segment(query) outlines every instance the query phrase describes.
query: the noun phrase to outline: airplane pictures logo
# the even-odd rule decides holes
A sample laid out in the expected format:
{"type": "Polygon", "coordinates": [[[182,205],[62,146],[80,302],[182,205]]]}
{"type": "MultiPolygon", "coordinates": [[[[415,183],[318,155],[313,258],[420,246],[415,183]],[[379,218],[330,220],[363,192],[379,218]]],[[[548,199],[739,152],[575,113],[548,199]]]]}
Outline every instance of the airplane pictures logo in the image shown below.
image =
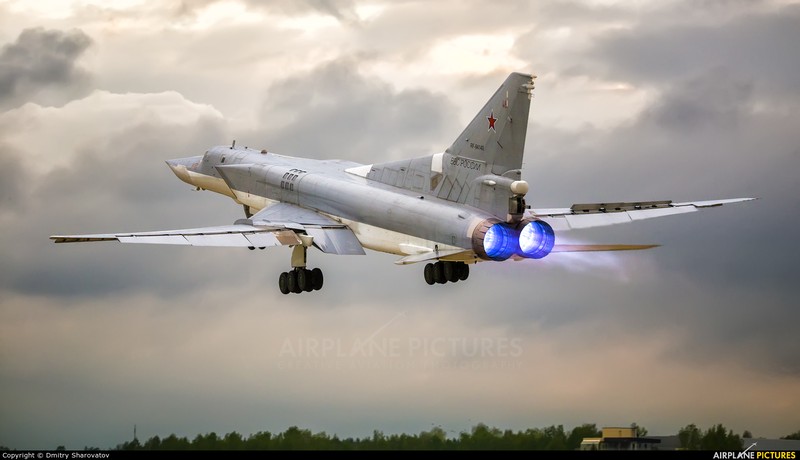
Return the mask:
{"type": "Polygon", "coordinates": [[[767,459],[774,460],[783,459],[792,460],[796,459],[796,452],[790,451],[752,451],[750,450],[758,444],[754,442],[743,451],[739,452],[714,452],[713,457],[715,459],[767,459]]]}

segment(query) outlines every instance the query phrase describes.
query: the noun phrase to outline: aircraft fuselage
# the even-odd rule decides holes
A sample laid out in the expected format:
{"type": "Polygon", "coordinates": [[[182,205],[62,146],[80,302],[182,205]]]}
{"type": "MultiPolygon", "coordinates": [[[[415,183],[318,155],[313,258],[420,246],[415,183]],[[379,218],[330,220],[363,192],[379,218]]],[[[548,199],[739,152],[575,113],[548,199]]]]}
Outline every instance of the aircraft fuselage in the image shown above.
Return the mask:
{"type": "Polygon", "coordinates": [[[202,189],[213,191],[230,197],[255,212],[275,202],[289,203],[317,211],[349,226],[364,247],[378,251],[401,255],[413,254],[429,250],[469,249],[471,245],[471,236],[475,227],[481,222],[494,217],[483,211],[463,205],[455,205],[439,198],[383,184],[346,172],[346,169],[362,166],[357,163],[337,160],[319,160],[290,157],[252,149],[233,148],[224,146],[211,148],[205,155],[167,161],[173,171],[181,180],[202,189]]]}

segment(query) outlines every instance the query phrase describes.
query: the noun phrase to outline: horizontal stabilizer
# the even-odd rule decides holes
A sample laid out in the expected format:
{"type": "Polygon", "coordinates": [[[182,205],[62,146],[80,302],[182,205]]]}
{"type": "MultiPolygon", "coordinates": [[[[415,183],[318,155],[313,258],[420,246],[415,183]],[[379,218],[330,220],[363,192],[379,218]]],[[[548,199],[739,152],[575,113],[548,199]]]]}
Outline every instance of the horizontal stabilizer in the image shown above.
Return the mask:
{"type": "Polygon", "coordinates": [[[551,252],[553,253],[566,252],[590,252],[613,251],[644,250],[660,246],[652,244],[646,245],[620,244],[556,244],[551,252]]]}
{"type": "MultiPolygon", "coordinates": [[[[556,244],[550,253],[565,253],[588,252],[624,251],[641,250],[649,249],[661,246],[652,244],[645,245],[623,244],[556,244]]],[[[516,261],[525,260],[530,260],[530,259],[517,255],[515,255],[511,258],[516,261]]]]}

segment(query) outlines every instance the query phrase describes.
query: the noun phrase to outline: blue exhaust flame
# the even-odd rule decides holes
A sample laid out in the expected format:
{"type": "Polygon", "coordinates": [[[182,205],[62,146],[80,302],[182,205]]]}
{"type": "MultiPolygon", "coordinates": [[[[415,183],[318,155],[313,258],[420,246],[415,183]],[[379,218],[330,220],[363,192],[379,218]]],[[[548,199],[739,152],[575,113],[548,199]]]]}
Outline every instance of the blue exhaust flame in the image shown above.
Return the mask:
{"type": "Polygon", "coordinates": [[[518,240],[517,231],[507,225],[498,223],[491,226],[486,233],[483,242],[484,250],[487,256],[494,260],[506,260],[517,252],[518,244],[518,240]]]}
{"type": "Polygon", "coordinates": [[[552,227],[547,223],[542,221],[534,220],[525,225],[520,233],[519,240],[519,246],[522,256],[529,258],[538,259],[543,258],[551,252],[554,246],[555,240],[555,236],[552,227]]]}

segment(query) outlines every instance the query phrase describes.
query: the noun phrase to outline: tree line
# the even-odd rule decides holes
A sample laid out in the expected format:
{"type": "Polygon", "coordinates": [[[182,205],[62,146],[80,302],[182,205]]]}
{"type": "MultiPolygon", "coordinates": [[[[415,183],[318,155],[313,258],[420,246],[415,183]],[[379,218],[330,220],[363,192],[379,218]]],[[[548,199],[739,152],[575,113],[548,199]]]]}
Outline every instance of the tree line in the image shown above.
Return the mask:
{"type": "MultiPolygon", "coordinates": [[[[573,450],[579,448],[584,437],[601,437],[601,432],[595,424],[584,424],[567,431],[562,425],[528,429],[523,431],[502,430],[480,423],[468,431],[449,438],[443,428],[437,427],[415,434],[386,434],[376,429],[371,437],[357,438],[342,438],[322,432],[316,433],[293,426],[280,433],[261,431],[245,437],[235,431],[221,436],[213,432],[196,435],[192,440],[172,434],[164,438],[155,435],[142,443],[137,439],[118,445],[117,450],[372,450],[573,450]]],[[[737,451],[743,449],[743,439],[753,436],[746,430],[741,436],[719,424],[703,430],[693,423],[679,429],[678,435],[682,449],[699,450],[737,451]]],[[[800,431],[781,439],[800,439],[800,431]]],[[[637,427],[639,436],[646,436],[647,430],[642,427],[637,427]]]]}

